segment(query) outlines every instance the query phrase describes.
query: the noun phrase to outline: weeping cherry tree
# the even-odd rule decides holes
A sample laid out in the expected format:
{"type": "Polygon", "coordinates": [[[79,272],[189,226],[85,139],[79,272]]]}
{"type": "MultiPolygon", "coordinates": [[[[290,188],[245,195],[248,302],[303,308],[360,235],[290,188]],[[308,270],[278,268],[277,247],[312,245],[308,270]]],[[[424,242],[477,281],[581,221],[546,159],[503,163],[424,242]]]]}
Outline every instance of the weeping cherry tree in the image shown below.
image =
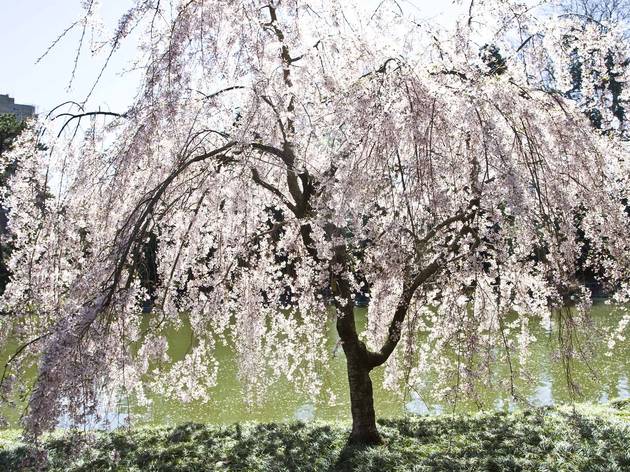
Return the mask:
{"type": "MultiPolygon", "coordinates": [[[[213,353],[218,339],[233,341],[245,397],[260,402],[269,386],[284,377],[315,399],[323,393],[322,378],[333,356],[326,344],[327,327],[334,322],[346,360],[352,420],[351,442],[379,444],[370,373],[384,367],[387,387],[400,390],[433,374],[443,395],[450,398],[469,391],[498,363],[508,363],[532,341],[527,322],[561,313],[563,359],[576,357],[575,333],[589,326],[589,292],[575,275],[588,266],[622,306],[630,297],[628,224],[629,162],[626,145],[594,129],[578,108],[544,78],[536,81],[529,72],[565,59],[561,47],[550,47],[555,35],[523,45],[527,32],[557,24],[552,16],[537,17],[527,5],[511,0],[474,2],[451,28],[419,23],[392,1],[372,7],[334,0],[169,0],[138,0],[121,19],[109,44],[114,52],[133,31],[143,30],[135,66],[143,77],[134,105],[120,115],[74,109],[59,120],[41,123],[48,133],[24,132],[5,161],[18,163],[6,200],[12,233],[11,280],[2,301],[0,338],[21,340],[2,374],[2,396],[25,390],[29,400],[23,424],[32,438],[54,427],[62,414],[79,423],[98,413],[103,398],[130,395],[142,401],[150,390],[186,401],[207,399],[219,367],[213,353]],[[185,358],[169,364],[163,328],[189,324],[194,335],[185,358]],[[353,300],[361,292],[369,294],[367,329],[358,331],[353,300]],[[38,373],[32,386],[13,381],[35,361],[38,373]],[[480,54],[480,34],[496,58],[500,55],[501,71],[489,67],[488,54],[480,54]]],[[[85,15],[79,27],[92,28],[95,2],[84,1],[85,15]]],[[[609,342],[622,339],[627,316],[609,342]]],[[[517,396],[512,378],[504,386],[517,396]]]]}

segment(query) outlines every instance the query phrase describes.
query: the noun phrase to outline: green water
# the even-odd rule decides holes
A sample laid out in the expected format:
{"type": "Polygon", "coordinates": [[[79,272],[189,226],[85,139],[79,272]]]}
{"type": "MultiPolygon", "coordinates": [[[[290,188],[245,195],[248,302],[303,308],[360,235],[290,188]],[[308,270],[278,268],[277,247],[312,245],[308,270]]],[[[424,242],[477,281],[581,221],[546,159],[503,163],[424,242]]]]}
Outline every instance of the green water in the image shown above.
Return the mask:
{"type": "MultiPolygon", "coordinates": [[[[630,397],[630,343],[625,342],[617,345],[611,356],[606,355],[607,348],[604,342],[595,343],[599,348],[592,352],[588,363],[577,363],[573,368],[572,378],[579,387],[579,395],[571,394],[562,363],[554,359],[558,346],[557,331],[553,325],[546,329],[533,320],[529,327],[537,339],[530,347],[530,355],[524,365],[516,368],[516,391],[526,402],[513,403],[506,389],[489,386],[483,387],[475,400],[460,399],[456,405],[436,400],[429,378],[424,388],[411,392],[392,392],[382,387],[383,368],[377,369],[373,374],[376,414],[381,417],[393,417],[418,414],[434,414],[447,411],[474,411],[478,409],[510,409],[528,405],[547,405],[572,401],[606,402],[610,399],[630,397]],[[519,377],[524,370],[530,373],[527,378],[519,377]]],[[[226,424],[243,421],[259,421],[263,422],[318,419],[328,421],[349,420],[350,414],[344,355],[340,348],[324,377],[324,387],[333,391],[336,398],[334,404],[329,404],[328,397],[315,401],[297,393],[289,382],[280,382],[273,386],[262,405],[249,406],[245,403],[236,372],[236,360],[232,348],[218,342],[215,355],[219,363],[217,386],[210,391],[210,401],[206,403],[194,402],[185,404],[158,396],[151,396],[152,404],[148,407],[120,405],[117,411],[107,412],[108,424],[98,423],[97,427],[115,427],[129,419],[135,424],[170,424],[188,421],[226,424]]],[[[181,359],[189,347],[191,332],[184,328],[168,334],[169,354],[173,360],[181,359]]],[[[593,333],[601,328],[615,327],[620,319],[607,305],[599,304],[593,308],[593,333]]],[[[495,385],[509,377],[508,365],[500,364],[493,369],[491,383],[495,385]]],[[[0,410],[9,420],[9,426],[18,427],[20,409],[3,406],[0,410]]],[[[337,340],[336,333],[331,325],[328,348],[333,351],[337,340]]],[[[365,324],[365,309],[356,309],[360,328],[365,324]]],[[[62,418],[59,426],[64,426],[66,422],[62,418]]],[[[7,358],[6,352],[0,358],[7,358]]],[[[587,338],[592,333],[584,333],[587,338]]]]}

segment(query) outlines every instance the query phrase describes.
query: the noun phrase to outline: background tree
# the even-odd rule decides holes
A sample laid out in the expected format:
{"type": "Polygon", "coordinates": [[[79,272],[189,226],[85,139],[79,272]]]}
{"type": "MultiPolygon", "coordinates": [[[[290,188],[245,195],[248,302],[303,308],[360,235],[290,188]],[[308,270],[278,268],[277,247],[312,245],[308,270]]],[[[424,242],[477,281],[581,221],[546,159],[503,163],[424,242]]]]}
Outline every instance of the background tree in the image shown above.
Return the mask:
{"type": "Polygon", "coordinates": [[[15,139],[26,126],[25,121],[19,121],[13,114],[2,114],[0,117],[0,156],[1,156],[10,149],[12,144],[15,139]]]}
{"type": "Polygon", "coordinates": [[[630,72],[630,56],[628,2],[621,0],[561,0],[557,2],[548,2],[553,14],[540,15],[534,23],[524,22],[519,26],[517,40],[520,44],[517,49],[521,59],[521,66],[525,68],[530,82],[549,90],[557,90],[576,101],[595,127],[605,132],[614,133],[623,139],[628,139],[628,121],[626,115],[629,93],[626,86],[630,72]]]}
{"type": "MultiPolygon", "coordinates": [[[[584,62],[593,60],[597,53],[593,54],[592,49],[598,47],[596,42],[591,47],[577,41],[573,54],[573,60],[570,66],[572,81],[572,88],[569,92],[569,96],[576,99],[585,110],[594,125],[599,129],[616,132],[627,139],[628,129],[626,111],[628,107],[628,91],[625,91],[630,63],[630,52],[628,48],[630,3],[619,0],[606,0],[599,2],[580,0],[565,3],[564,7],[566,15],[576,20],[576,28],[580,27],[583,31],[594,30],[598,36],[614,36],[603,56],[603,66],[600,73],[589,72],[593,76],[587,78],[587,82],[594,81],[593,85],[583,87],[583,66],[584,62]]],[[[569,45],[574,39],[569,32],[566,40],[569,45]]]]}
{"type": "MultiPolygon", "coordinates": [[[[0,159],[10,150],[13,142],[16,138],[26,127],[26,123],[18,120],[13,114],[4,114],[0,116],[0,159]]],[[[6,260],[9,256],[10,248],[4,240],[7,234],[7,215],[5,207],[2,203],[4,197],[0,197],[0,294],[4,292],[5,287],[8,282],[9,274],[6,264],[6,260]]],[[[14,165],[8,165],[0,177],[0,190],[4,196],[7,189],[7,181],[8,177],[13,171],[14,165]]]]}
{"type": "MultiPolygon", "coordinates": [[[[588,323],[589,293],[574,277],[582,245],[573,220],[578,209],[584,213],[580,224],[593,248],[586,263],[601,272],[620,302],[628,299],[629,248],[626,236],[628,216],[622,203],[629,190],[627,151],[615,139],[595,133],[575,105],[553,90],[541,90],[516,63],[517,49],[504,40],[529,17],[523,14],[497,18],[494,2],[483,2],[464,28],[431,33],[386,1],[373,13],[338,1],[228,2],[143,0],[123,16],[111,43],[116,47],[131,27],[147,26],[141,59],[145,79],[133,108],[104,127],[93,114],[82,141],[56,142],[53,152],[37,153],[33,133],[22,136],[14,153],[34,155],[12,178],[12,227],[17,248],[9,263],[14,276],[2,301],[13,315],[2,319],[2,333],[25,341],[7,368],[14,374],[28,365],[29,353],[41,356],[24,424],[32,436],[53,427],[62,412],[79,422],[93,414],[106,394],[143,396],[151,388],[186,400],[207,398],[207,388],[215,383],[217,366],[212,354],[216,339],[233,339],[246,397],[256,402],[276,379],[284,376],[314,397],[322,393],[321,375],[332,356],[325,346],[326,326],[333,319],[346,357],[353,424],[351,442],[378,444],[370,372],[385,364],[387,384],[394,389],[435,375],[443,396],[454,400],[487,378],[493,363],[508,362],[532,340],[527,327],[530,318],[548,318],[562,308],[563,360],[578,356],[576,331],[588,323]],[[501,73],[488,73],[474,40],[478,25],[497,24],[500,33],[488,43],[503,51],[501,73]],[[165,370],[168,347],[162,327],[190,324],[193,336],[187,357],[165,370]],[[353,299],[366,283],[369,289],[368,329],[357,331],[353,299]],[[53,182],[57,197],[37,207],[25,181],[53,182]],[[155,246],[157,275],[150,291],[143,282],[147,243],[155,246]],[[139,307],[150,297],[154,317],[144,318],[139,307]]],[[[501,11],[520,12],[524,6],[503,0],[501,11]]],[[[64,125],[87,117],[80,112],[64,125]]],[[[552,47],[534,57],[549,57],[552,47]]],[[[505,386],[518,398],[512,381],[505,386]]]]}

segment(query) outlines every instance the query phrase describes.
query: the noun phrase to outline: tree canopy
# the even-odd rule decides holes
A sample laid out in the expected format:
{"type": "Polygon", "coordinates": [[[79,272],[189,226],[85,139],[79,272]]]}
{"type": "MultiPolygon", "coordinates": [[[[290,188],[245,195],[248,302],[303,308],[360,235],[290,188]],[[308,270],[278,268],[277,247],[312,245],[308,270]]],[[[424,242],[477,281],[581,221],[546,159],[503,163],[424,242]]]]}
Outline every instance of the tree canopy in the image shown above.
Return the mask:
{"type": "MultiPolygon", "coordinates": [[[[482,382],[491,366],[524,352],[531,339],[527,326],[532,316],[547,320],[559,309],[564,359],[578,356],[574,333],[588,325],[589,292],[576,275],[583,264],[594,271],[621,305],[630,297],[630,255],[627,206],[630,174],[627,145],[616,136],[595,131],[576,103],[567,99],[562,80],[569,76],[571,55],[560,32],[571,21],[511,0],[475,2],[456,25],[447,29],[419,23],[391,1],[369,11],[348,1],[137,1],[121,20],[110,44],[115,51],[133,28],[146,28],[137,58],[144,80],[132,107],[116,116],[78,111],[68,115],[51,151],[37,151],[37,133],[25,131],[10,156],[19,162],[9,198],[15,247],[10,263],[13,276],[4,297],[1,336],[18,336],[25,344],[4,370],[3,387],[38,355],[38,376],[31,392],[25,424],[32,435],[53,427],[62,412],[79,422],[95,412],[107,393],[134,395],[141,400],[151,388],[184,400],[204,399],[216,379],[215,341],[233,338],[245,396],[256,402],[274,380],[285,376],[314,397],[323,394],[321,376],[332,354],[325,347],[326,326],[334,320],[347,359],[355,441],[378,442],[369,371],[385,364],[387,386],[419,383],[432,371],[444,396],[453,399],[482,382]],[[162,371],[168,348],[160,328],[189,322],[194,334],[187,357],[162,371]],[[369,292],[368,329],[358,334],[354,316],[354,298],[359,291],[369,292]],[[147,245],[153,240],[156,276],[147,284],[147,245]],[[31,182],[47,186],[56,197],[37,202],[31,182]],[[148,303],[153,316],[141,314],[148,303]],[[519,331],[518,342],[507,338],[519,331]]],[[[583,63],[583,76],[597,71],[602,62],[583,63]]],[[[87,2],[85,24],[91,24],[91,2],[87,2]]],[[[603,47],[590,52],[599,59],[608,49],[603,47]]],[[[518,396],[509,379],[505,386],[518,396]]]]}

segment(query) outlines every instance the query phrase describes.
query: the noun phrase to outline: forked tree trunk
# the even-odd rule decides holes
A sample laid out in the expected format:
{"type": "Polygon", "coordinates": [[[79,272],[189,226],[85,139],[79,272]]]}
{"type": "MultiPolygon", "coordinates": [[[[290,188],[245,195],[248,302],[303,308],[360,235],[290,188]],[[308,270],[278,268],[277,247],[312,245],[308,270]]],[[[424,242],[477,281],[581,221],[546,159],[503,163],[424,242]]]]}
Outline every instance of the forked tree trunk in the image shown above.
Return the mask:
{"type": "MultiPolygon", "coordinates": [[[[372,384],[369,374],[373,367],[382,363],[375,363],[368,361],[370,353],[363,342],[359,338],[356,327],[353,298],[353,289],[347,278],[339,276],[338,267],[348,267],[345,243],[335,247],[335,254],[331,266],[331,283],[332,293],[336,296],[335,303],[337,314],[336,326],[346,358],[351,403],[352,423],[352,431],[347,443],[355,445],[377,445],[382,443],[376,424],[372,384]],[[342,304],[341,300],[346,300],[342,304]]],[[[340,230],[334,228],[329,232],[343,240],[343,235],[340,230]]]]}
{"type": "Polygon", "coordinates": [[[381,444],[382,441],[377,429],[374,406],[372,383],[369,375],[370,371],[365,365],[360,358],[346,352],[348,378],[349,384],[351,404],[352,422],[352,431],[349,440],[349,444],[366,445],[374,445],[381,444]]]}

